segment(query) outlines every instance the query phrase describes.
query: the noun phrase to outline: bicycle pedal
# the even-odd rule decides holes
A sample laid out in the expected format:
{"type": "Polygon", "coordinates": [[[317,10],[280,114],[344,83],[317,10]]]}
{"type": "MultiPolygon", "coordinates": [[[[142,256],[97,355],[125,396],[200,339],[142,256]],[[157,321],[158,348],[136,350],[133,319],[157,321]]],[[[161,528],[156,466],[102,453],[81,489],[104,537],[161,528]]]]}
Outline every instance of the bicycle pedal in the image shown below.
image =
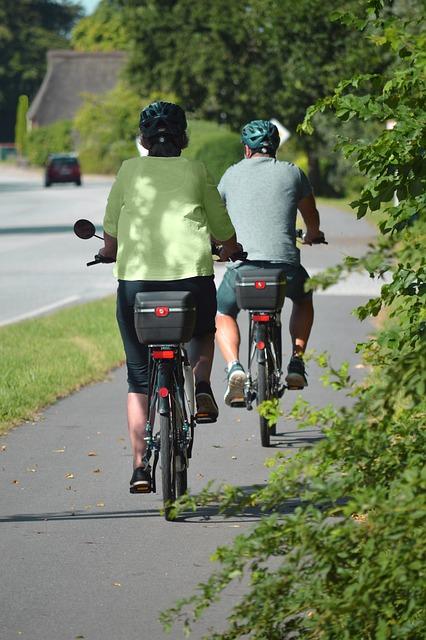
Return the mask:
{"type": "Polygon", "coordinates": [[[152,491],[151,485],[143,485],[141,486],[131,487],[129,491],[130,491],[131,494],[137,494],[141,493],[146,494],[153,492],[152,491]]]}
{"type": "Polygon", "coordinates": [[[217,417],[212,417],[211,415],[202,413],[197,413],[195,417],[196,423],[198,424],[202,424],[213,423],[217,422],[217,417]]]}

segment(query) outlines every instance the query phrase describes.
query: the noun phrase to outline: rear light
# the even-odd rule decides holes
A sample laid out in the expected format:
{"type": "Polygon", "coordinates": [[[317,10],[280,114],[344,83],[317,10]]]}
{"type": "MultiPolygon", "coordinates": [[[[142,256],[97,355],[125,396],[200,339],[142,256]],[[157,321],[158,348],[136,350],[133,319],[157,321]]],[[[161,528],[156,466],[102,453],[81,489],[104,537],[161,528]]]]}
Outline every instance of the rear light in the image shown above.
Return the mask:
{"type": "Polygon", "coordinates": [[[255,285],[254,285],[256,289],[264,289],[266,286],[266,282],[261,280],[259,281],[255,281],[255,285]]]}
{"type": "Polygon", "coordinates": [[[160,387],[158,393],[161,398],[164,398],[168,396],[169,394],[169,392],[167,388],[165,387],[160,387]]]}
{"type": "Polygon", "coordinates": [[[169,307],[164,306],[160,306],[155,308],[155,315],[158,317],[164,317],[168,316],[169,312],[169,307]]]}
{"type": "Polygon", "coordinates": [[[254,320],[252,321],[263,322],[269,322],[270,318],[270,315],[264,314],[253,314],[252,319],[254,320]]]}
{"type": "Polygon", "coordinates": [[[171,350],[154,350],[156,351],[152,351],[152,357],[155,359],[174,359],[175,355],[175,351],[171,350]]]}
{"type": "Polygon", "coordinates": [[[258,341],[256,344],[257,349],[260,350],[264,350],[265,348],[265,342],[263,341],[258,341]]]}

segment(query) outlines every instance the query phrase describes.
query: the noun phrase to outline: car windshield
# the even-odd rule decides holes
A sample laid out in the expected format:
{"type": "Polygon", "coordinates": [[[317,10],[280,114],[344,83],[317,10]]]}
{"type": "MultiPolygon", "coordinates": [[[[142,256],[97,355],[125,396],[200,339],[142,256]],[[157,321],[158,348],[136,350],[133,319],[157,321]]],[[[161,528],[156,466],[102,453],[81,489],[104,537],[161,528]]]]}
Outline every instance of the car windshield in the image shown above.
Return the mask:
{"type": "Polygon", "coordinates": [[[62,166],[75,166],[78,164],[76,159],[74,158],[62,158],[58,159],[53,159],[51,163],[52,165],[57,167],[62,166]]]}

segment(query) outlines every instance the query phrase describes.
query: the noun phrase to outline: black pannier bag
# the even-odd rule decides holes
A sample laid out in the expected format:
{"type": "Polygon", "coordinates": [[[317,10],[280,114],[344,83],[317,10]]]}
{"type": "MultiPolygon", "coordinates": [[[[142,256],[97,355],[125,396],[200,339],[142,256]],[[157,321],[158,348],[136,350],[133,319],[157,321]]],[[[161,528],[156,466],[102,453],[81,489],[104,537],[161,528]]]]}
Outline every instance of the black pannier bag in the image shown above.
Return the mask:
{"type": "Polygon", "coordinates": [[[284,271],[280,268],[264,268],[257,266],[244,266],[244,268],[237,269],[236,288],[236,297],[237,303],[240,309],[259,311],[265,311],[280,310],[284,303],[286,288],[286,280],[284,271]]]}
{"type": "Polygon", "coordinates": [[[134,309],[135,328],[139,341],[143,344],[174,344],[188,342],[192,337],[196,319],[196,307],[194,297],[190,291],[159,291],[157,292],[141,292],[136,294],[134,309]]]}

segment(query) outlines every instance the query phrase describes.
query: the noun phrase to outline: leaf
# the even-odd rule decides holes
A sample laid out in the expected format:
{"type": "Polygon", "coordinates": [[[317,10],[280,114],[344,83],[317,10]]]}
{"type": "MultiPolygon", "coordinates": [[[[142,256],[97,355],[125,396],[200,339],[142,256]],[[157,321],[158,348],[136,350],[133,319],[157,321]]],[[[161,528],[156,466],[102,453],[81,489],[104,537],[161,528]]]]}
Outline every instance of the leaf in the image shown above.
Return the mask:
{"type": "Polygon", "coordinates": [[[103,502],[97,502],[96,505],[98,507],[104,507],[105,505],[105,503],[103,502]]]}
{"type": "Polygon", "coordinates": [[[90,451],[87,455],[90,457],[96,457],[97,455],[98,454],[94,451],[90,451]]]}
{"type": "Polygon", "coordinates": [[[65,478],[70,479],[74,479],[74,477],[75,477],[73,473],[70,472],[65,474],[65,478]]]}

